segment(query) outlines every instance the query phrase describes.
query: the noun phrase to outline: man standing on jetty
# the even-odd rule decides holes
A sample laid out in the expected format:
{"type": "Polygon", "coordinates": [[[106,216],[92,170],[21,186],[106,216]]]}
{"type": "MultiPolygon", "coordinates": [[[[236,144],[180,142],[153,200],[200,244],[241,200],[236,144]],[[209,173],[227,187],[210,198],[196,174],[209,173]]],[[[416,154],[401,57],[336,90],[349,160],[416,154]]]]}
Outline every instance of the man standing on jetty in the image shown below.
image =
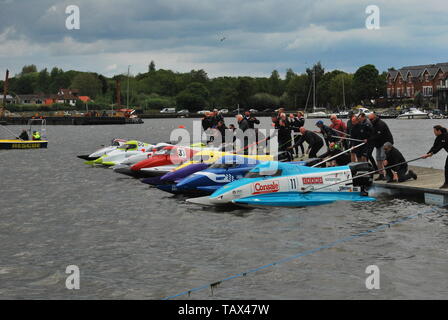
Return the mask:
{"type": "Polygon", "coordinates": [[[386,142],[390,142],[393,146],[394,140],[392,134],[387,124],[382,120],[374,113],[372,113],[367,116],[372,124],[373,129],[370,137],[364,141],[367,143],[369,143],[376,148],[376,156],[377,166],[379,170],[379,177],[374,181],[386,180],[383,161],[386,160],[386,155],[383,147],[386,142]]]}
{"type": "MultiPolygon", "coordinates": [[[[437,126],[434,126],[434,133],[436,137],[436,139],[433,146],[428,153],[422,156],[423,160],[424,159],[431,157],[439,152],[442,148],[446,150],[448,153],[448,134],[447,129],[439,125],[435,125],[437,126]]],[[[448,189],[448,156],[445,163],[445,179],[444,184],[439,188],[442,189],[448,189]]]]}

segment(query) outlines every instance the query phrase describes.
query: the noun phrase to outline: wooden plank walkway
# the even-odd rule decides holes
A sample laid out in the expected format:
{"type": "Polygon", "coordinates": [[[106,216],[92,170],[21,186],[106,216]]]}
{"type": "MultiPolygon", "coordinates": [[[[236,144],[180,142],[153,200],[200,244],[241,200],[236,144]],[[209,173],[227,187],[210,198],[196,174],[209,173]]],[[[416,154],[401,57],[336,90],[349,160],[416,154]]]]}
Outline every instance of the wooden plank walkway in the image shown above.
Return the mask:
{"type": "Polygon", "coordinates": [[[412,179],[402,183],[387,183],[384,181],[378,181],[374,182],[374,186],[379,187],[398,190],[402,192],[407,194],[418,193],[428,193],[435,194],[448,195],[448,189],[438,189],[444,182],[444,170],[414,166],[409,166],[409,169],[414,171],[418,177],[416,181],[412,179]]]}

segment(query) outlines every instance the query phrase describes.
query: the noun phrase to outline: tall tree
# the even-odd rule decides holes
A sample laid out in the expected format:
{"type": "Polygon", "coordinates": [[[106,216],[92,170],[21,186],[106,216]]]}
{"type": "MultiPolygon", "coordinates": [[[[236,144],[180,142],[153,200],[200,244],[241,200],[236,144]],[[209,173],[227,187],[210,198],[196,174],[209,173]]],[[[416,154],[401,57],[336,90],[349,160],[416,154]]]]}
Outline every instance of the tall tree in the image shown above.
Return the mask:
{"type": "Polygon", "coordinates": [[[42,70],[39,73],[37,81],[37,91],[45,94],[49,93],[50,83],[50,76],[46,68],[42,70]]]}
{"type": "Polygon", "coordinates": [[[313,69],[315,72],[316,81],[316,85],[318,84],[324,75],[325,74],[325,70],[322,66],[320,61],[319,60],[312,68],[308,68],[307,67],[306,72],[310,78],[311,79],[313,75],[313,69]]]}
{"type": "Polygon", "coordinates": [[[359,68],[354,74],[353,83],[355,90],[356,99],[360,102],[361,101],[367,102],[372,99],[376,99],[378,97],[379,83],[379,73],[374,65],[369,64],[359,68]]]}
{"type": "Polygon", "coordinates": [[[73,89],[78,89],[80,95],[90,96],[88,97],[95,98],[101,91],[102,85],[100,80],[92,74],[90,73],[79,73],[73,80],[73,81],[70,87],[73,89]]]}
{"type": "Polygon", "coordinates": [[[253,86],[250,80],[246,77],[240,79],[236,89],[237,93],[238,104],[243,108],[249,107],[249,99],[253,94],[253,86]]]}
{"type": "Polygon", "coordinates": [[[273,70],[273,71],[269,79],[269,93],[273,95],[279,96],[283,93],[282,82],[282,81],[279,74],[277,70],[273,70]]]}
{"type": "Polygon", "coordinates": [[[28,73],[33,73],[37,72],[37,68],[36,65],[32,64],[30,65],[26,65],[22,68],[21,75],[30,74],[28,73]]]}
{"type": "Polygon", "coordinates": [[[156,70],[155,62],[152,60],[149,65],[148,70],[150,73],[153,72],[157,71],[156,70]]]}

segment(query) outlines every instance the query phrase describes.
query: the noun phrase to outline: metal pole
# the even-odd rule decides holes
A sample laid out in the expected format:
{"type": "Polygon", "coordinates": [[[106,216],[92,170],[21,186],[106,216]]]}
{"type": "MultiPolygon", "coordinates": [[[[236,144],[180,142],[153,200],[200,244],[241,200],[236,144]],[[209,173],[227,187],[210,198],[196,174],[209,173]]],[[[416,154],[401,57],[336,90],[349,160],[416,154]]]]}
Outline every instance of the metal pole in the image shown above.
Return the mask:
{"type": "Polygon", "coordinates": [[[130,68],[130,64],[128,67],[127,83],[127,109],[129,109],[129,82],[130,68]]]}

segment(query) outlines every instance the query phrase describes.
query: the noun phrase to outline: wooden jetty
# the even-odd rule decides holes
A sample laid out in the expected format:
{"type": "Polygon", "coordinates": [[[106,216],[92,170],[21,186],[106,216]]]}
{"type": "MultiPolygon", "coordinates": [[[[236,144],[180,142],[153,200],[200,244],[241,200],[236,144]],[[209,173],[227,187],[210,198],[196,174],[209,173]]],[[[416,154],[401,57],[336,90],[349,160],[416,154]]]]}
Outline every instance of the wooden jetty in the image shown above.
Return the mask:
{"type": "Polygon", "coordinates": [[[375,181],[374,186],[377,187],[397,191],[399,194],[409,196],[423,196],[424,201],[428,204],[444,206],[448,204],[448,189],[440,189],[440,187],[444,182],[444,171],[439,169],[421,167],[417,166],[409,166],[409,169],[414,171],[418,177],[416,181],[412,179],[402,183],[387,183],[384,181],[375,181]]]}

